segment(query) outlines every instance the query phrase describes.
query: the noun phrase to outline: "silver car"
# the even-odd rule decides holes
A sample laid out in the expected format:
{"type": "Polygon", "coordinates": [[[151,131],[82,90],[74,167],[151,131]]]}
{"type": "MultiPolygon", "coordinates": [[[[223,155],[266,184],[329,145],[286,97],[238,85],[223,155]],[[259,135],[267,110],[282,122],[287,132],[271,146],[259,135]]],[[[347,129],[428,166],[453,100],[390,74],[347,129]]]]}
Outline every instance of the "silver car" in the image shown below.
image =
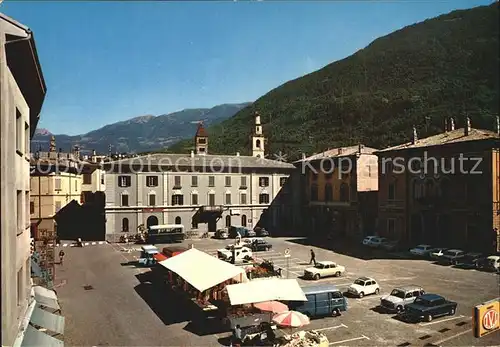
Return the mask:
{"type": "Polygon", "coordinates": [[[424,291],[421,287],[413,285],[408,286],[398,287],[392,290],[390,294],[381,298],[380,306],[384,309],[390,312],[395,312],[399,313],[404,311],[406,305],[414,302],[416,298],[426,293],[424,291]]]}

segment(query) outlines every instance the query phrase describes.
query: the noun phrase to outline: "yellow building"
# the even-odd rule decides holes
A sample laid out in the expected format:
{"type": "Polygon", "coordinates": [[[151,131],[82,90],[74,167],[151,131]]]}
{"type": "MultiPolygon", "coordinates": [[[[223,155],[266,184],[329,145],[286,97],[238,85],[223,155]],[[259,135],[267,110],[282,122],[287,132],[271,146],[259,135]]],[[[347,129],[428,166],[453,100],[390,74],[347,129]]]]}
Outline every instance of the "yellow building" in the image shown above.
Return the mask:
{"type": "Polygon", "coordinates": [[[376,220],[378,181],[377,155],[372,154],[377,150],[360,145],[348,147],[332,149],[303,159],[296,163],[306,177],[307,187],[306,197],[309,208],[308,215],[311,237],[358,237],[371,233],[376,220]]]}
{"type": "Polygon", "coordinates": [[[45,153],[37,153],[37,157],[31,159],[30,196],[30,216],[33,236],[37,239],[37,235],[41,232],[46,231],[57,231],[56,224],[54,218],[58,211],[73,200],[80,203],[82,199],[82,188],[84,175],[91,175],[88,169],[93,170],[87,163],[79,161],[71,154],[65,153],[47,152],[45,153]]]}

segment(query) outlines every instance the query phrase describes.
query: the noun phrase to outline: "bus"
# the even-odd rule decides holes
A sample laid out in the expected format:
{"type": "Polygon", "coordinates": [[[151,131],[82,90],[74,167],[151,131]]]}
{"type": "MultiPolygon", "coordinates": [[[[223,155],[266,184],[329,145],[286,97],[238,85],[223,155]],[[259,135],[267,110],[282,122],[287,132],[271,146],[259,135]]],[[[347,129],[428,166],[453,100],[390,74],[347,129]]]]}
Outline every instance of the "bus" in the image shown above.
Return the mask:
{"type": "Polygon", "coordinates": [[[177,242],[182,242],[185,237],[184,226],[180,224],[173,224],[171,225],[155,225],[148,227],[146,242],[152,244],[162,243],[177,242]]]}

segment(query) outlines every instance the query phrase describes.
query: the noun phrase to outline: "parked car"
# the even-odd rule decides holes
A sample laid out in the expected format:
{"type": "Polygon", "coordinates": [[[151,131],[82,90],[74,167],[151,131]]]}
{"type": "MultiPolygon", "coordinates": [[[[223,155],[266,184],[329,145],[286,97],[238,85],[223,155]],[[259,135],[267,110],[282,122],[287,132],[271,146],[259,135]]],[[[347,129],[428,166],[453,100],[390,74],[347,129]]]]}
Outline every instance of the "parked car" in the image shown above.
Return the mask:
{"type": "Polygon", "coordinates": [[[477,263],[484,257],[483,254],[479,253],[467,253],[465,256],[459,259],[455,266],[459,268],[468,269],[478,268],[477,267],[477,263]]]}
{"type": "Polygon", "coordinates": [[[428,256],[432,259],[437,259],[443,255],[446,250],[447,252],[448,248],[441,247],[437,247],[432,249],[431,249],[428,254],[428,256]]]}
{"type": "Polygon", "coordinates": [[[400,316],[406,320],[413,321],[420,321],[424,320],[428,322],[432,321],[434,318],[449,315],[454,315],[457,307],[457,302],[450,301],[439,295],[435,294],[424,294],[419,297],[412,303],[407,305],[405,311],[400,316]]]}
{"type": "Polygon", "coordinates": [[[370,247],[377,248],[389,241],[387,238],[381,237],[375,237],[377,238],[373,238],[368,246],[370,247]]]}
{"type": "Polygon", "coordinates": [[[354,296],[361,298],[366,295],[375,294],[379,294],[380,288],[377,282],[372,278],[364,277],[360,277],[354,281],[354,283],[350,285],[348,289],[348,293],[354,296]]]}
{"type": "Polygon", "coordinates": [[[422,257],[427,255],[429,251],[433,248],[431,245],[423,244],[421,244],[409,250],[412,255],[422,257]]]}
{"type": "Polygon", "coordinates": [[[347,310],[348,306],[348,299],[344,297],[341,291],[336,287],[330,284],[325,284],[317,286],[301,287],[307,299],[307,302],[290,302],[288,306],[291,309],[302,313],[310,317],[324,316],[328,315],[339,316],[342,312],[347,310]]]}
{"type": "Polygon", "coordinates": [[[391,295],[382,296],[380,306],[384,309],[390,312],[402,312],[408,304],[413,303],[417,297],[418,297],[426,293],[424,291],[421,287],[413,285],[405,286],[394,288],[390,294],[391,295]]]}
{"type": "Polygon", "coordinates": [[[261,238],[256,238],[258,239],[253,239],[253,240],[250,246],[253,251],[269,251],[272,247],[272,245],[268,242],[265,240],[261,238]]]}
{"type": "Polygon", "coordinates": [[[464,257],[466,253],[464,251],[456,249],[450,249],[446,251],[445,251],[442,256],[438,258],[438,262],[442,264],[451,264],[455,265],[464,257]]]}
{"type": "Polygon", "coordinates": [[[345,272],[345,267],[337,264],[331,261],[320,261],[313,267],[306,268],[304,271],[304,278],[309,279],[319,280],[321,278],[333,276],[339,277],[343,273],[345,272]]]}
{"type": "Polygon", "coordinates": [[[252,251],[250,248],[243,246],[230,245],[223,249],[219,249],[217,252],[218,258],[225,261],[232,262],[233,260],[233,251],[234,253],[234,262],[242,262],[251,260],[253,257],[252,251]]]}
{"type": "Polygon", "coordinates": [[[488,270],[495,271],[499,271],[500,269],[500,256],[488,256],[487,259],[486,263],[484,268],[488,270]]]}
{"type": "Polygon", "coordinates": [[[377,236],[367,236],[363,239],[362,243],[363,245],[368,246],[372,243],[372,240],[378,238],[377,236]]]}
{"type": "Polygon", "coordinates": [[[228,230],[226,229],[220,229],[216,230],[214,237],[217,239],[227,239],[229,236],[228,230]]]}
{"type": "Polygon", "coordinates": [[[264,228],[260,227],[255,227],[254,230],[256,234],[256,236],[263,237],[269,236],[269,232],[264,228]]]}
{"type": "Polygon", "coordinates": [[[241,238],[248,237],[255,237],[256,235],[256,233],[252,230],[249,229],[245,227],[239,226],[231,226],[229,229],[229,237],[232,238],[236,238],[238,234],[239,234],[241,238]]]}

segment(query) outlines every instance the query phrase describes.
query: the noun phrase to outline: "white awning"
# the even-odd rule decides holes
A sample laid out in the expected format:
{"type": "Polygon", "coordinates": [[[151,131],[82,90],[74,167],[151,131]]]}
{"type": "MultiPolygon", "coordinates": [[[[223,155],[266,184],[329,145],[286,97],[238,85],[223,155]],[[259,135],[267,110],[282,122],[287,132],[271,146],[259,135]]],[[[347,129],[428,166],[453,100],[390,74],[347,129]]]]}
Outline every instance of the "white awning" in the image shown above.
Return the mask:
{"type": "Polygon", "coordinates": [[[38,304],[49,307],[50,308],[58,310],[60,309],[58,302],[56,293],[53,291],[40,286],[37,286],[33,287],[35,295],[35,299],[37,303],[38,304]]]}
{"type": "Polygon", "coordinates": [[[230,279],[234,279],[239,282],[243,282],[248,281],[244,269],[223,261],[197,249],[192,248],[184,252],[161,262],[159,264],[174,272],[199,291],[204,291],[230,279]]]}
{"type": "Polygon", "coordinates": [[[39,326],[48,330],[55,333],[62,334],[64,333],[64,329],[65,321],[64,317],[56,314],[51,313],[42,309],[35,307],[31,316],[30,323],[39,326]]]}
{"type": "Polygon", "coordinates": [[[308,301],[302,289],[296,279],[284,279],[272,278],[270,279],[254,280],[249,282],[230,285],[226,287],[229,297],[231,305],[239,305],[277,300],[290,301],[308,301]]]}
{"type": "Polygon", "coordinates": [[[40,331],[29,325],[28,326],[24,334],[23,342],[22,342],[21,346],[31,346],[38,347],[42,346],[45,347],[60,346],[64,346],[63,342],[40,331]]]}

